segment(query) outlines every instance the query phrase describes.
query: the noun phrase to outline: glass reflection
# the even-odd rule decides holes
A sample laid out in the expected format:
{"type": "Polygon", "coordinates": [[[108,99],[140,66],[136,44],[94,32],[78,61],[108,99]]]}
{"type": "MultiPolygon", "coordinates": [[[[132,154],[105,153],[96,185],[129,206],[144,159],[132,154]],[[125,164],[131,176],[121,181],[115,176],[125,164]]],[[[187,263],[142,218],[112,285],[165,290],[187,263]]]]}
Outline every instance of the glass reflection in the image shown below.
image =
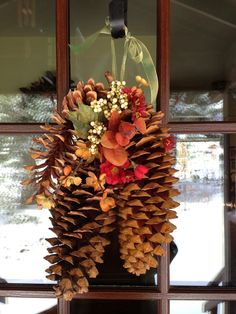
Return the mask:
{"type": "Polygon", "coordinates": [[[236,84],[236,61],[235,57],[236,45],[236,26],[235,22],[236,14],[236,2],[227,0],[221,1],[208,0],[204,1],[192,0],[171,0],[171,87],[170,110],[170,119],[173,121],[180,121],[184,120],[193,121],[236,121],[236,84]]]}
{"type": "Polygon", "coordinates": [[[176,168],[179,170],[178,175],[180,179],[179,186],[181,193],[179,197],[180,207],[177,208],[178,218],[176,221],[177,229],[174,234],[175,239],[178,249],[178,253],[174,259],[170,267],[171,273],[171,284],[190,285],[226,285],[235,286],[236,282],[235,255],[234,250],[236,230],[235,225],[236,218],[235,199],[235,175],[236,139],[235,135],[226,135],[212,134],[198,135],[178,135],[177,140],[176,151],[177,161],[176,168]]]}
{"type": "Polygon", "coordinates": [[[47,230],[50,224],[48,218],[49,214],[46,210],[40,211],[36,209],[36,206],[30,205],[25,205],[26,199],[30,196],[32,191],[28,188],[23,189],[20,183],[25,179],[27,174],[22,166],[32,164],[33,160],[29,157],[28,151],[32,144],[32,136],[0,136],[0,196],[1,200],[0,209],[0,240],[1,246],[0,263],[1,267],[0,272],[0,280],[4,282],[46,282],[45,276],[46,274],[44,270],[48,267],[48,264],[43,258],[47,253],[46,249],[48,245],[45,240],[46,237],[50,237],[51,233],[47,230]]]}
{"type": "MultiPolygon", "coordinates": [[[[94,43],[92,47],[85,49],[79,55],[75,53],[71,52],[71,77],[75,82],[79,80],[87,81],[91,76],[97,81],[105,82],[104,73],[107,70],[111,71],[111,53],[110,40],[109,36],[99,36],[99,39],[94,43]]],[[[105,19],[108,15],[108,10],[109,2],[105,0],[100,0],[96,3],[92,0],[70,0],[70,36],[72,44],[80,44],[90,35],[101,29],[104,25],[105,19]],[[97,9],[92,9],[95,5],[97,9]],[[90,17],[88,22],[87,16],[90,17]]],[[[156,57],[156,1],[152,0],[146,1],[136,0],[128,2],[128,27],[131,34],[138,38],[147,46],[155,63],[156,57]]],[[[134,79],[137,74],[144,76],[141,65],[135,65],[133,61],[127,60],[125,79],[128,85],[134,83],[134,79]]],[[[123,55],[123,39],[117,39],[115,41],[118,70],[119,75],[121,62],[123,55]]]]}
{"type": "Polygon", "coordinates": [[[205,314],[203,313],[212,314],[234,314],[236,309],[236,302],[234,301],[227,302],[217,301],[194,301],[190,300],[192,301],[170,301],[170,314],[205,314]]]}
{"type": "Polygon", "coordinates": [[[178,91],[174,92],[171,92],[169,103],[170,109],[170,116],[171,120],[186,121],[190,121],[192,120],[197,121],[204,121],[209,120],[218,121],[222,121],[223,119],[224,96],[222,92],[218,91],[178,91]]]}
{"type": "Polygon", "coordinates": [[[56,314],[57,312],[57,300],[55,299],[30,298],[26,299],[22,298],[14,298],[10,297],[10,298],[6,297],[8,298],[1,298],[0,301],[0,313],[3,314],[23,313],[26,314],[56,314]]]}
{"type": "Polygon", "coordinates": [[[7,1],[1,2],[0,9],[0,39],[1,43],[0,56],[0,65],[2,74],[0,80],[0,122],[42,122],[50,120],[50,117],[56,104],[55,51],[55,0],[23,0],[21,1],[7,1]]]}

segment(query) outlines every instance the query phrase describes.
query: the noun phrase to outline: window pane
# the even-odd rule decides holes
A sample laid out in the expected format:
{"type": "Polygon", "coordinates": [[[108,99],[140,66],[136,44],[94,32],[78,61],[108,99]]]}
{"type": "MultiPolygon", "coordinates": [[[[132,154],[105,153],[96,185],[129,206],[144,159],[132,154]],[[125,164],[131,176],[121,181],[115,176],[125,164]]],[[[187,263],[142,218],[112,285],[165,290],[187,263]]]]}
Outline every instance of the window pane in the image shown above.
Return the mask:
{"type": "Polygon", "coordinates": [[[38,211],[34,205],[24,205],[31,192],[29,188],[23,189],[20,183],[26,179],[26,172],[23,168],[24,165],[28,165],[33,163],[28,154],[28,150],[32,145],[32,136],[0,136],[0,197],[1,201],[0,206],[0,243],[1,249],[0,260],[1,270],[0,274],[1,280],[8,282],[34,282],[41,283],[46,282],[44,270],[50,265],[42,258],[47,254],[46,248],[50,245],[44,240],[52,234],[48,229],[50,225],[48,218],[49,214],[46,210],[38,211]]]}
{"type": "Polygon", "coordinates": [[[236,88],[235,81],[236,75],[235,68],[236,64],[235,53],[236,47],[235,43],[236,29],[235,18],[236,20],[236,1],[223,0],[221,1],[208,0],[204,1],[192,0],[180,0],[182,1],[171,0],[171,86],[170,109],[170,120],[175,121],[236,121],[236,113],[235,109],[236,99],[236,88]]]}
{"type": "Polygon", "coordinates": [[[150,314],[157,314],[157,301],[144,301],[138,300],[136,301],[126,300],[75,300],[71,302],[71,314],[78,314],[76,313],[85,314],[92,314],[96,313],[109,314],[132,314],[130,313],[141,314],[147,313],[150,314]]]}
{"type": "Polygon", "coordinates": [[[178,135],[177,140],[176,152],[178,175],[180,179],[179,186],[181,193],[179,200],[181,204],[177,209],[178,217],[175,222],[177,226],[177,230],[174,233],[175,242],[178,248],[178,252],[171,264],[171,285],[226,285],[235,286],[236,282],[235,251],[235,189],[235,147],[236,139],[235,135],[226,135],[214,134],[198,135],[194,135],[178,135]]]}
{"type": "Polygon", "coordinates": [[[103,285],[122,286],[126,285],[131,286],[153,286],[157,285],[157,271],[155,268],[151,268],[145,275],[137,276],[129,273],[123,266],[124,261],[120,257],[118,238],[116,231],[110,236],[111,240],[111,245],[107,246],[104,255],[104,264],[97,264],[97,266],[99,273],[98,277],[95,279],[89,279],[90,285],[103,285]]]}
{"type": "MultiPolygon", "coordinates": [[[[110,36],[100,36],[94,44],[78,55],[71,51],[71,76],[74,81],[83,80],[85,81],[91,77],[92,77],[97,81],[105,82],[104,72],[108,70],[111,71],[111,40],[110,36]]],[[[71,34],[71,44],[81,44],[86,37],[101,29],[105,24],[105,19],[108,15],[108,8],[109,2],[105,0],[101,0],[95,4],[94,0],[70,0],[71,34]]],[[[156,1],[152,0],[146,1],[137,0],[128,2],[128,25],[130,33],[139,39],[147,46],[154,61],[156,60],[156,1]]],[[[126,67],[125,80],[128,84],[134,84],[134,79],[137,74],[144,76],[141,66],[137,66],[128,58],[126,67]]],[[[120,71],[120,66],[123,53],[123,48],[124,40],[122,39],[115,40],[118,68],[118,74],[120,71]]]]}
{"type": "Polygon", "coordinates": [[[231,314],[235,313],[236,307],[236,302],[234,301],[227,302],[217,301],[184,301],[180,300],[182,301],[171,301],[170,304],[170,314],[202,314],[206,313],[211,314],[231,314]]]}
{"type": "Polygon", "coordinates": [[[29,298],[28,299],[22,298],[17,298],[9,297],[11,298],[0,297],[0,313],[3,314],[23,313],[26,314],[56,314],[57,312],[57,300],[55,299],[29,298]]]}
{"type": "MultiPolygon", "coordinates": [[[[71,54],[71,77],[76,83],[79,79],[85,81],[92,77],[97,81],[105,82],[104,72],[111,69],[111,38],[108,36],[100,36],[92,46],[87,48],[78,55],[72,51],[71,54]]],[[[70,35],[72,44],[81,44],[85,38],[102,28],[105,24],[105,19],[108,14],[108,8],[109,2],[105,0],[101,0],[95,3],[93,0],[71,0],[70,3],[70,35]]],[[[90,280],[91,284],[122,285],[157,285],[157,271],[154,269],[149,271],[147,275],[138,277],[131,275],[123,268],[123,264],[120,258],[117,235],[114,235],[111,246],[107,248],[104,260],[104,264],[98,266],[100,274],[95,280],[90,280]]],[[[131,33],[146,44],[154,60],[156,55],[156,0],[145,1],[137,0],[129,2],[128,25],[131,33]]],[[[128,61],[126,71],[125,79],[128,86],[129,82],[133,85],[137,74],[144,75],[141,71],[141,68],[136,68],[132,62],[128,61]]],[[[124,39],[115,40],[118,64],[118,69],[123,55],[123,49],[124,39]]]]}
{"type": "Polygon", "coordinates": [[[29,0],[27,1],[5,1],[0,7],[0,66],[1,70],[0,87],[0,122],[41,122],[48,121],[53,110],[56,104],[55,59],[55,0],[29,0]]]}

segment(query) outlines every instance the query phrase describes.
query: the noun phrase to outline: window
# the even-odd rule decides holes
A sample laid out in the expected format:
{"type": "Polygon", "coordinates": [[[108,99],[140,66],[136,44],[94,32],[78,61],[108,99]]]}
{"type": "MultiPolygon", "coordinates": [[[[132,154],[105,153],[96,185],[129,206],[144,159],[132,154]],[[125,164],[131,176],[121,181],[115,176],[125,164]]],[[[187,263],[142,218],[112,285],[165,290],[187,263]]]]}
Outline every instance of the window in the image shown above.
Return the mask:
{"type": "MultiPolygon", "coordinates": [[[[86,55],[76,56],[69,52],[68,43],[78,42],[101,27],[108,12],[108,1],[80,0],[17,0],[0,4],[0,36],[1,40],[0,62],[2,73],[0,88],[0,192],[1,200],[0,237],[1,247],[0,266],[0,313],[11,313],[17,309],[29,308],[29,313],[82,313],[87,314],[104,312],[123,313],[124,309],[130,313],[176,314],[189,313],[194,314],[205,313],[230,314],[235,312],[236,291],[235,252],[235,158],[236,146],[235,91],[235,29],[236,1],[226,0],[217,3],[213,0],[153,0],[147,1],[135,0],[129,1],[128,24],[130,31],[145,42],[156,62],[160,83],[158,106],[165,114],[164,123],[168,125],[176,136],[177,142],[176,152],[178,161],[181,194],[179,200],[181,204],[178,210],[177,230],[175,234],[175,247],[168,248],[168,254],[161,258],[158,270],[150,273],[144,278],[135,278],[124,274],[118,265],[111,265],[103,272],[101,277],[93,281],[88,294],[77,296],[70,304],[60,299],[56,305],[51,283],[45,281],[44,274],[43,256],[47,245],[44,241],[48,226],[47,214],[25,206],[23,200],[30,191],[20,189],[19,183],[23,176],[22,166],[27,163],[27,152],[32,137],[42,132],[40,124],[50,120],[50,112],[61,103],[69,88],[71,80],[86,79],[88,75],[100,80],[104,66],[110,64],[110,55],[107,51],[105,39],[86,55]],[[98,63],[94,51],[98,52],[100,62],[98,63]]],[[[108,261],[116,252],[116,246],[108,252],[108,261]]],[[[119,57],[122,53],[118,42],[116,42],[119,57]]],[[[132,73],[132,68],[127,72],[132,73]]]]}

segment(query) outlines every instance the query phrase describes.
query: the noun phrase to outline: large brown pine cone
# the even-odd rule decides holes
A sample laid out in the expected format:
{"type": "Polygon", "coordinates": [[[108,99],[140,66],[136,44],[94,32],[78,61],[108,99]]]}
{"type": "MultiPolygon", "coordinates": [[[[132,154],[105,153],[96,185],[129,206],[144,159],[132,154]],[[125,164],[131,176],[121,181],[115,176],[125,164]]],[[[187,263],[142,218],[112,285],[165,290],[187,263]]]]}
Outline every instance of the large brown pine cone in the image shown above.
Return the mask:
{"type": "MultiPolygon", "coordinates": [[[[51,219],[53,227],[50,229],[58,236],[47,240],[52,244],[52,248],[48,249],[50,254],[44,258],[53,264],[46,271],[50,274],[46,277],[50,279],[59,281],[55,288],[56,296],[62,296],[67,300],[71,300],[74,294],[88,292],[88,283],[87,278],[95,278],[98,274],[96,263],[103,263],[104,248],[110,243],[106,235],[114,229],[113,224],[116,219],[115,211],[111,210],[107,213],[102,213],[100,208],[99,201],[103,192],[94,192],[91,187],[87,187],[85,183],[78,187],[68,188],[64,187],[57,191],[56,205],[51,211],[52,217],[51,219]]],[[[91,167],[89,167],[88,171],[91,171],[91,167]]]]}
{"type": "Polygon", "coordinates": [[[37,192],[27,202],[31,202],[36,198],[38,203],[42,202],[42,206],[46,205],[50,208],[52,225],[51,230],[55,233],[56,237],[47,240],[53,246],[47,250],[51,253],[44,258],[52,264],[47,270],[49,279],[59,281],[55,288],[55,292],[58,297],[62,296],[67,300],[71,300],[76,293],[82,293],[88,291],[88,284],[87,277],[94,278],[98,275],[96,263],[103,263],[104,248],[111,242],[107,239],[107,234],[114,229],[113,224],[116,219],[115,213],[112,209],[107,213],[102,213],[99,202],[102,196],[102,191],[94,191],[93,187],[86,185],[86,178],[89,172],[99,176],[99,165],[96,165],[96,159],[83,159],[76,155],[76,141],[72,124],[67,118],[68,111],[78,110],[78,102],[88,103],[97,98],[105,97],[107,93],[102,83],[96,83],[91,79],[86,83],[79,82],[76,89],[68,93],[65,97],[63,101],[61,114],[55,113],[52,120],[59,126],[45,126],[44,129],[49,133],[33,140],[47,150],[35,149],[31,150],[31,154],[34,159],[41,159],[41,164],[25,167],[32,172],[31,178],[23,183],[24,185],[35,183],[37,192]],[[70,184],[63,184],[63,181],[70,180],[69,176],[82,179],[82,183],[77,186],[74,183],[70,184]],[[70,169],[70,173],[66,173],[65,169],[70,169]],[[43,203],[45,200],[47,204],[43,203]]]}
{"type": "Polygon", "coordinates": [[[171,210],[179,205],[179,204],[171,199],[180,193],[171,186],[178,180],[172,175],[177,171],[171,167],[175,162],[175,158],[165,151],[162,140],[169,136],[168,129],[158,126],[161,122],[162,114],[152,112],[146,121],[147,131],[145,135],[137,134],[129,145],[128,151],[131,161],[145,166],[150,169],[144,179],[128,184],[119,190],[120,201],[118,201],[120,222],[119,231],[120,252],[121,257],[124,261],[124,267],[131,273],[138,275],[144,274],[152,267],[156,268],[158,264],[156,256],[162,256],[165,252],[162,246],[163,243],[170,243],[173,239],[170,233],[176,228],[169,220],[176,217],[176,212],[171,210]]]}

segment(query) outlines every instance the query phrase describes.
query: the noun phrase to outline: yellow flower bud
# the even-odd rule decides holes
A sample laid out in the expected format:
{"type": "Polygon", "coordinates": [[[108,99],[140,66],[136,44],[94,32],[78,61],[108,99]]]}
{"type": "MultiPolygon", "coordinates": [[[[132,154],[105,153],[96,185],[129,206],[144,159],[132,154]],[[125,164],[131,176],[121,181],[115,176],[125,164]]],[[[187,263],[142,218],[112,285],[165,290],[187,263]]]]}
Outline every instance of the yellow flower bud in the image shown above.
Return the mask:
{"type": "Polygon", "coordinates": [[[149,85],[147,81],[143,78],[142,78],[140,82],[144,87],[148,87],[149,85]]]}

